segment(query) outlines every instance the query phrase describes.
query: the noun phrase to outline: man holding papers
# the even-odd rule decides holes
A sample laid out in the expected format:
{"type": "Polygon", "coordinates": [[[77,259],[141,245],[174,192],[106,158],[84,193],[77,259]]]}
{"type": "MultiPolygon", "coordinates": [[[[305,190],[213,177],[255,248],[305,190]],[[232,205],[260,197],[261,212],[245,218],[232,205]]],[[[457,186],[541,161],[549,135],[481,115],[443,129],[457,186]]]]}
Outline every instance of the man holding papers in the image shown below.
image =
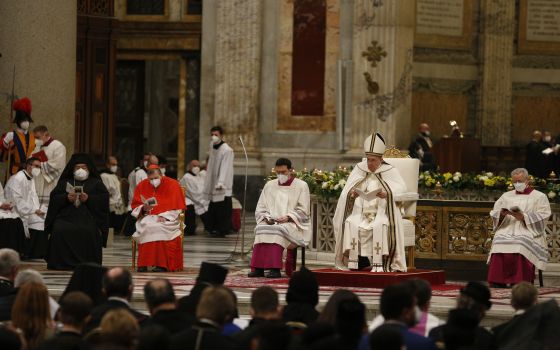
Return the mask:
{"type": "Polygon", "coordinates": [[[153,267],[153,272],[179,271],[183,269],[183,254],[181,232],[179,217],[181,210],[185,209],[185,200],[179,182],[169,177],[163,176],[160,169],[157,165],[149,165],[148,170],[148,178],[141,181],[136,187],[132,201],[132,214],[136,219],[136,231],[133,235],[133,239],[138,243],[138,255],[137,264],[139,272],[145,272],[149,267],[153,267]]]}
{"type": "Polygon", "coordinates": [[[355,166],[346,183],[338,202],[333,222],[336,243],[335,250],[335,266],[340,269],[362,269],[367,268],[374,272],[389,271],[406,271],[403,224],[401,213],[395,202],[407,194],[405,183],[397,169],[383,161],[383,156],[386,146],[383,137],[378,133],[374,133],[365,140],[364,147],[366,158],[355,166]]]}
{"type": "Polygon", "coordinates": [[[496,287],[505,287],[509,284],[513,285],[523,281],[533,283],[536,267],[541,270],[545,270],[549,255],[545,235],[546,221],[551,214],[550,204],[546,195],[532,188],[529,184],[529,175],[526,169],[519,168],[512,171],[512,183],[515,189],[505,193],[499,198],[490,214],[493,220],[494,228],[494,236],[488,261],[489,265],[488,282],[496,287]]]}

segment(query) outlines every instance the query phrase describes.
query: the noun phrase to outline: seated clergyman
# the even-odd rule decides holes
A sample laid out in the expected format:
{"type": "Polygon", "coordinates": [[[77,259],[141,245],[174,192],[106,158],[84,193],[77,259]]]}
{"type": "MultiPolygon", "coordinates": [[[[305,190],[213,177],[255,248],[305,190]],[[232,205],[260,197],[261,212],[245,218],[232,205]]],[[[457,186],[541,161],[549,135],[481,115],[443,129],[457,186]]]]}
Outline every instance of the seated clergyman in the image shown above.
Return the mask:
{"type": "Polygon", "coordinates": [[[149,165],[148,170],[148,178],[141,181],[136,188],[132,202],[132,214],[136,219],[136,231],[133,235],[133,239],[138,243],[138,258],[137,263],[139,272],[145,272],[150,267],[154,267],[155,272],[172,271],[179,271],[183,269],[183,252],[181,232],[179,217],[181,210],[185,209],[185,202],[182,190],[177,180],[164,176],[157,165],[149,165]]]}
{"type": "Polygon", "coordinates": [[[536,190],[529,185],[529,176],[527,170],[523,168],[517,168],[511,173],[514,190],[504,193],[496,202],[493,209],[490,213],[494,224],[494,236],[488,261],[489,265],[488,282],[494,285],[504,287],[508,284],[516,284],[522,281],[533,282],[535,274],[535,267],[543,271],[546,267],[549,256],[545,234],[546,221],[551,215],[550,203],[546,195],[536,190]]]}
{"type": "Polygon", "coordinates": [[[347,181],[339,199],[333,220],[333,225],[336,243],[335,250],[335,266],[339,269],[361,269],[373,265],[370,271],[406,271],[403,223],[401,213],[396,204],[401,195],[406,194],[406,186],[398,170],[383,161],[383,154],[386,148],[385,141],[379,133],[373,133],[365,140],[364,147],[366,158],[355,166],[347,181]]]}
{"type": "Polygon", "coordinates": [[[310,197],[307,183],[292,176],[292,165],[290,159],[281,158],[276,161],[275,170],[278,178],[266,183],[259,198],[255,214],[257,225],[255,229],[255,238],[251,263],[252,270],[248,277],[264,277],[264,269],[270,269],[267,277],[276,278],[281,276],[282,258],[284,249],[288,249],[287,265],[286,269],[289,274],[292,268],[291,263],[292,248],[308,244],[311,238],[311,232],[309,228],[309,217],[310,197]]]}

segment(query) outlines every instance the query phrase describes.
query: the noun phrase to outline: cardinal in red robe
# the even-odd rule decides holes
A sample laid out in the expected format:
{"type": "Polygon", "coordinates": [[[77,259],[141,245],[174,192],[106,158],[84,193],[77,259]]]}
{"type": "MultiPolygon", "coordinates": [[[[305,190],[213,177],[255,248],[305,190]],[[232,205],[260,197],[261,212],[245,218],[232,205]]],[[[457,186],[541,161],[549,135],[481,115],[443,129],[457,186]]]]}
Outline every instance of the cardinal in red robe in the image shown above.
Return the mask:
{"type": "Polygon", "coordinates": [[[132,237],[138,244],[138,255],[137,264],[139,272],[146,272],[150,266],[154,272],[179,271],[183,269],[183,251],[181,230],[179,216],[186,207],[183,193],[178,181],[168,177],[163,176],[161,171],[157,165],[151,165],[148,169],[148,178],[141,181],[136,187],[132,203],[132,215],[137,218],[136,231],[132,237]]]}

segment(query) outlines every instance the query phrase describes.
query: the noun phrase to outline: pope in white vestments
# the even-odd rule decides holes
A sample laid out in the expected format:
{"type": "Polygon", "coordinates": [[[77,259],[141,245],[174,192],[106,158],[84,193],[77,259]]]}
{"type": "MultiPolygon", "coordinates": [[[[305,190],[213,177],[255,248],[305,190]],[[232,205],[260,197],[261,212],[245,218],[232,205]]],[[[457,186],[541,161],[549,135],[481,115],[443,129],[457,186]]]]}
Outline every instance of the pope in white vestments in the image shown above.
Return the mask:
{"type": "Polygon", "coordinates": [[[47,251],[47,237],[44,231],[44,226],[46,210],[42,208],[35,188],[34,177],[41,176],[41,162],[36,158],[31,158],[26,161],[26,168],[13,175],[7,182],[5,190],[5,197],[14,204],[14,209],[23,223],[24,231],[27,238],[25,251],[23,255],[27,258],[45,258],[47,251]]]}
{"type": "Polygon", "coordinates": [[[287,273],[291,274],[291,249],[300,246],[305,246],[311,241],[311,233],[309,221],[310,205],[310,195],[307,183],[291,176],[291,161],[285,158],[281,158],[276,161],[275,170],[278,178],[270,181],[265,184],[258,201],[255,213],[256,222],[253,252],[251,263],[252,270],[248,277],[264,277],[264,269],[270,269],[269,274],[265,277],[274,278],[280,277],[280,270],[282,266],[282,255],[284,249],[288,249],[288,254],[286,267],[287,273]]]}
{"type": "Polygon", "coordinates": [[[516,284],[522,281],[533,283],[536,268],[545,271],[549,257],[545,228],[547,219],[552,215],[549,200],[545,194],[534,189],[529,184],[529,176],[527,170],[523,168],[512,170],[512,183],[516,189],[504,193],[496,202],[493,209],[490,213],[494,224],[494,236],[490,253],[488,259],[489,268],[488,275],[488,282],[493,285],[504,287],[508,284],[516,284]]]}
{"type": "Polygon", "coordinates": [[[41,125],[34,128],[34,132],[36,148],[33,156],[38,158],[41,162],[41,175],[34,177],[35,186],[41,205],[47,208],[51,192],[55,187],[66,164],[66,147],[59,141],[54,139],[50,134],[46,126],[41,125]]]}
{"type": "Polygon", "coordinates": [[[335,266],[339,269],[361,269],[372,265],[372,272],[406,271],[403,222],[400,210],[396,204],[407,191],[405,183],[397,169],[383,161],[383,156],[386,146],[383,137],[378,133],[374,133],[365,140],[364,147],[366,158],[356,165],[349,176],[338,202],[333,221],[333,225],[336,243],[335,248],[335,266]]]}

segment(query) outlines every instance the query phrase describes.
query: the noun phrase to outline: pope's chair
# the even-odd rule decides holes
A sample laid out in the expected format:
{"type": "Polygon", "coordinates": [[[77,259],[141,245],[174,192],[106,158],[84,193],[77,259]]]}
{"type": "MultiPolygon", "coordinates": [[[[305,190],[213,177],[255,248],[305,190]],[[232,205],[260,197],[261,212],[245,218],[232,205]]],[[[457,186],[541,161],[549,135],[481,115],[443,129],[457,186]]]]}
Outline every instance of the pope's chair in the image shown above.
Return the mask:
{"type": "Polygon", "coordinates": [[[418,195],[419,159],[411,158],[406,154],[392,146],[387,148],[384,154],[384,160],[398,170],[404,181],[407,187],[408,192],[401,197],[397,199],[403,219],[404,231],[404,244],[407,251],[407,265],[408,269],[415,269],[414,259],[415,251],[415,220],[418,195]]]}

